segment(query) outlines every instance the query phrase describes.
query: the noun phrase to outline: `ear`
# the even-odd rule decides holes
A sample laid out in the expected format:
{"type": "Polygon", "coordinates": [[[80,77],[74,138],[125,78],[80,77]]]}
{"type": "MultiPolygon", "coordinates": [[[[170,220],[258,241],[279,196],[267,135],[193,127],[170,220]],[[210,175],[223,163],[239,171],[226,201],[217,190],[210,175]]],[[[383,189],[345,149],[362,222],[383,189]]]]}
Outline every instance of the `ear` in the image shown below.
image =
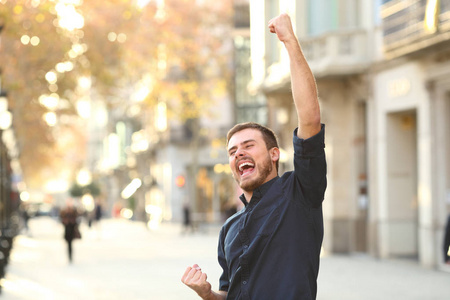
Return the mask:
{"type": "Polygon", "coordinates": [[[270,148],[269,154],[270,152],[271,160],[274,162],[278,161],[280,157],[280,152],[279,148],[275,147],[271,149],[270,148]]]}

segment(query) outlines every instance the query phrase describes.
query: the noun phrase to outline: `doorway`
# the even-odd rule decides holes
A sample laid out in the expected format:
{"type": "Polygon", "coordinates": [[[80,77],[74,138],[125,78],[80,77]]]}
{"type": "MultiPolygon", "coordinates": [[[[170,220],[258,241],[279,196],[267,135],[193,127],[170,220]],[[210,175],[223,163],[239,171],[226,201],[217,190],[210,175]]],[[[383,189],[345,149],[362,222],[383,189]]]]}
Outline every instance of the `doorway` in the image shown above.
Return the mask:
{"type": "Polygon", "coordinates": [[[386,213],[386,222],[388,237],[388,256],[418,257],[418,210],[417,147],[417,122],[416,110],[397,113],[392,113],[387,116],[387,148],[387,186],[386,213]]]}

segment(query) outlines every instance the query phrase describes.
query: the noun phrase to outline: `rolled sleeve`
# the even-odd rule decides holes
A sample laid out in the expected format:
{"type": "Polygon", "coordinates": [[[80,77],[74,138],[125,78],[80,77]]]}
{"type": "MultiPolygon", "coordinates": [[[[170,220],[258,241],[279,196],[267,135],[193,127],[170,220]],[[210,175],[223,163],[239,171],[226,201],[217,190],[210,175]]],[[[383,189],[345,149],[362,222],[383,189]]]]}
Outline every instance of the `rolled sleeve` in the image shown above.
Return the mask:
{"type": "Polygon", "coordinates": [[[327,184],[326,175],[325,143],[325,125],[322,123],[320,132],[313,136],[307,139],[301,139],[297,137],[297,128],[294,132],[293,142],[294,148],[294,172],[303,195],[302,199],[314,207],[320,206],[324,198],[325,189],[327,184]]]}
{"type": "Polygon", "coordinates": [[[295,155],[306,156],[311,156],[320,155],[324,152],[325,144],[324,142],[325,138],[325,124],[321,124],[321,130],[315,135],[307,139],[300,139],[297,135],[298,128],[295,129],[293,138],[294,150],[295,155]]]}

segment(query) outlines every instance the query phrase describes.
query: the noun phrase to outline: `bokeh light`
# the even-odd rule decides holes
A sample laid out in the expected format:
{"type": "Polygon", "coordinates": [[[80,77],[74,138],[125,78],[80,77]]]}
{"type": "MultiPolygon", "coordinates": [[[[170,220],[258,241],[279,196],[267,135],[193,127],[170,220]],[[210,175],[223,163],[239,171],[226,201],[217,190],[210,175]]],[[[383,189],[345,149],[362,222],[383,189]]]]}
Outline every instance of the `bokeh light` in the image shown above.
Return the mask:
{"type": "Polygon", "coordinates": [[[48,125],[48,126],[52,127],[56,125],[57,123],[57,117],[55,113],[53,112],[46,112],[43,117],[45,121],[48,125]]]}
{"type": "Polygon", "coordinates": [[[58,23],[59,27],[72,31],[76,29],[80,29],[84,27],[84,17],[75,9],[74,5],[70,4],[64,4],[62,0],[60,3],[56,4],[55,8],[58,15],[58,23]]]}
{"type": "Polygon", "coordinates": [[[31,45],[35,46],[39,45],[40,41],[40,38],[36,36],[32,36],[34,37],[31,37],[30,42],[31,45]]]}
{"type": "Polygon", "coordinates": [[[55,72],[51,71],[50,71],[46,73],[45,78],[46,79],[48,83],[53,84],[57,82],[57,74],[55,72]]]}
{"type": "Polygon", "coordinates": [[[20,37],[22,38],[20,39],[22,44],[27,45],[30,43],[30,39],[31,39],[28,35],[24,35],[20,37]]]}
{"type": "Polygon", "coordinates": [[[58,105],[59,99],[59,95],[55,93],[53,93],[49,95],[45,94],[40,96],[39,99],[40,104],[47,108],[51,110],[54,110],[58,105]]]}

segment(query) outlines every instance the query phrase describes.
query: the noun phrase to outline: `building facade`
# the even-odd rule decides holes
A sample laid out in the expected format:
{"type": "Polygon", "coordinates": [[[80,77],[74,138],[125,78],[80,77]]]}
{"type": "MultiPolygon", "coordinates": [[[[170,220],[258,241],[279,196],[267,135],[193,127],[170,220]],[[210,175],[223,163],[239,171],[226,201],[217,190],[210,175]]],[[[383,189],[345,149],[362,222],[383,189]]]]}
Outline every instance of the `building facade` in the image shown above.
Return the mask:
{"type": "MultiPolygon", "coordinates": [[[[260,1],[251,1],[252,55],[252,82],[248,88],[266,96],[268,105],[268,124],[278,133],[282,150],[292,154],[291,136],[297,122],[291,96],[288,57],[283,47],[267,29],[267,22],[281,12],[289,12],[304,53],[316,78],[323,121],[326,125],[326,150],[328,165],[328,185],[324,205],[325,236],[323,245],[325,252],[364,252],[380,258],[399,257],[413,257],[425,266],[435,267],[441,265],[443,230],[449,203],[449,132],[448,53],[449,33],[448,29],[449,1],[355,1],[351,0],[333,1],[299,1],[265,0],[262,5],[260,1]]],[[[288,159],[282,164],[285,169],[291,169],[291,163],[288,159]]]]}
{"type": "Polygon", "coordinates": [[[374,64],[371,74],[372,94],[369,106],[371,115],[370,130],[370,180],[371,191],[370,197],[375,199],[370,219],[374,250],[382,258],[393,256],[415,256],[424,266],[435,267],[442,263],[443,230],[449,209],[449,170],[450,162],[448,141],[450,136],[449,125],[449,89],[450,1],[408,1],[407,5],[402,5],[401,1],[384,1],[380,8],[384,59],[374,64]]]}

